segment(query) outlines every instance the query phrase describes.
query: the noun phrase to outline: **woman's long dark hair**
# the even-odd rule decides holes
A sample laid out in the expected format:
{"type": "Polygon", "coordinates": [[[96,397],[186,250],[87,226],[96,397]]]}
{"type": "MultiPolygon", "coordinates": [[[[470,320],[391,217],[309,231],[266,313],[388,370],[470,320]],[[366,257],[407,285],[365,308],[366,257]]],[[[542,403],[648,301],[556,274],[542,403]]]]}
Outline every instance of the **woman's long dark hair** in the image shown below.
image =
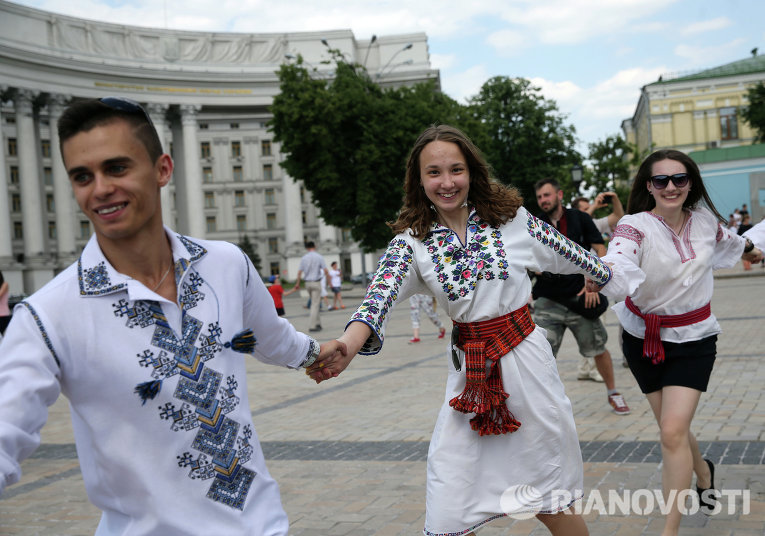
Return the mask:
{"type": "Polygon", "coordinates": [[[389,225],[394,232],[399,233],[411,228],[415,237],[423,239],[436,219],[436,214],[430,207],[431,203],[421,186],[420,167],[420,155],[425,146],[434,141],[444,141],[456,144],[464,156],[468,167],[470,181],[468,202],[475,207],[478,216],[493,226],[498,226],[515,217],[518,209],[522,204],[522,198],[517,189],[503,185],[492,178],[490,167],[479,150],[466,135],[457,128],[447,125],[430,126],[418,137],[408,157],[404,187],[404,203],[397,220],[389,225]]]}
{"type": "Polygon", "coordinates": [[[652,210],[656,206],[655,199],[649,194],[647,185],[653,173],[653,164],[668,159],[676,161],[683,164],[690,178],[688,195],[683,204],[684,208],[692,209],[698,207],[700,200],[722,222],[727,222],[716,209],[705,187],[697,164],[685,153],[671,149],[665,149],[656,151],[644,159],[638,170],[629,196],[626,213],[631,214],[652,210]]]}

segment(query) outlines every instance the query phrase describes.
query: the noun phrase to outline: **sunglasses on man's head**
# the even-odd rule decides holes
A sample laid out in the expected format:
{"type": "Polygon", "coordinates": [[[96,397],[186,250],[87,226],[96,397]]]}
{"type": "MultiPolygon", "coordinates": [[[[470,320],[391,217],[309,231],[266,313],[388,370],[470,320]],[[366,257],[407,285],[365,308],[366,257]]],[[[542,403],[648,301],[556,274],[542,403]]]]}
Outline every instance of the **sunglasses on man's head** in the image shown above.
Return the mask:
{"type": "Polygon", "coordinates": [[[143,107],[138,103],[130,99],[122,97],[104,97],[97,100],[110,108],[131,114],[140,115],[153,127],[155,126],[149,115],[143,107]]]}
{"type": "Polygon", "coordinates": [[[650,179],[654,187],[659,190],[664,189],[668,186],[670,179],[677,188],[681,188],[687,185],[689,181],[689,175],[686,173],[679,173],[672,175],[656,175],[651,177],[650,179]]]}

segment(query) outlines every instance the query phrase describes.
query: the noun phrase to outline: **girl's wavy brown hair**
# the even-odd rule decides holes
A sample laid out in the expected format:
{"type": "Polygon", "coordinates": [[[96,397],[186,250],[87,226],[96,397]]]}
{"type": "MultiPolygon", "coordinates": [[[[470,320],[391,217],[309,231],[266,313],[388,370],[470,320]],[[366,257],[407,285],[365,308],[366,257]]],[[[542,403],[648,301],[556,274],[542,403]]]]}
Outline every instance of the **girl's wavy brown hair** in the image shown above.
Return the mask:
{"type": "Polygon", "coordinates": [[[437,217],[421,185],[420,166],[420,156],[425,146],[434,141],[452,142],[458,146],[466,160],[469,174],[469,186],[468,203],[474,206],[479,217],[493,226],[500,226],[516,216],[518,208],[522,205],[523,200],[517,189],[502,184],[491,177],[491,169],[480,151],[465,134],[458,129],[448,125],[430,126],[419,136],[410,153],[407,162],[404,186],[404,203],[396,221],[388,224],[395,234],[411,229],[415,238],[424,239],[437,217]]]}

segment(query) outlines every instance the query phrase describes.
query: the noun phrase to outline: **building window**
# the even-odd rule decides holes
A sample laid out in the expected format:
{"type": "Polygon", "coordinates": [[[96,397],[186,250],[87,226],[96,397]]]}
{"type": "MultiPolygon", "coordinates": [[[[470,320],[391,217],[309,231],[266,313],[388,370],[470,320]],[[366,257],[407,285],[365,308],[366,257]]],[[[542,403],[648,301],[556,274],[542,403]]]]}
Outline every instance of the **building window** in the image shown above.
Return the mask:
{"type": "Polygon", "coordinates": [[[233,178],[234,182],[242,182],[243,180],[243,173],[242,166],[233,166],[233,178]]]}
{"type": "Polygon", "coordinates": [[[200,145],[200,150],[201,158],[210,158],[211,154],[210,142],[201,142],[200,145]]]}
{"type": "Polygon", "coordinates": [[[17,154],[17,142],[16,138],[8,138],[7,146],[8,148],[8,155],[11,156],[16,156],[17,154]]]}
{"type": "Polygon", "coordinates": [[[216,232],[217,230],[217,224],[216,217],[214,216],[208,216],[206,219],[206,229],[208,233],[216,232]]]}
{"type": "Polygon", "coordinates": [[[720,121],[721,139],[725,140],[738,139],[737,119],[736,108],[732,107],[720,109],[720,121]]]}
{"type": "Polygon", "coordinates": [[[203,167],[203,182],[206,183],[212,183],[213,181],[213,172],[211,167],[203,167]]]}
{"type": "Polygon", "coordinates": [[[12,212],[21,212],[21,199],[20,194],[12,194],[11,200],[12,202],[12,212]]]}
{"type": "Polygon", "coordinates": [[[307,215],[305,210],[304,209],[301,213],[302,222],[303,224],[307,224],[307,215]]]}
{"type": "Polygon", "coordinates": [[[247,228],[246,215],[237,215],[236,217],[236,221],[237,231],[241,232],[246,231],[247,228]]]}
{"type": "Polygon", "coordinates": [[[271,140],[262,140],[261,143],[261,152],[262,156],[272,156],[271,144],[271,140]]]}
{"type": "Polygon", "coordinates": [[[215,196],[214,192],[204,192],[204,204],[205,208],[215,208],[215,196]]]}
{"type": "Polygon", "coordinates": [[[266,225],[267,229],[275,229],[276,227],[276,214],[274,213],[267,213],[266,216],[266,225]]]}
{"type": "Polygon", "coordinates": [[[57,238],[57,233],[56,222],[54,221],[49,221],[48,224],[48,238],[52,240],[58,239],[57,238]]]}
{"type": "Polygon", "coordinates": [[[271,275],[279,275],[280,271],[280,267],[279,262],[271,262],[270,265],[270,271],[271,275]]]}
{"type": "Polygon", "coordinates": [[[275,204],[275,190],[272,188],[266,188],[264,191],[264,201],[266,205],[271,205],[275,204]]]}
{"type": "Polygon", "coordinates": [[[264,164],[263,167],[263,179],[266,180],[272,180],[273,178],[273,168],[272,164],[264,164]]]}
{"type": "Polygon", "coordinates": [[[43,170],[44,180],[44,184],[47,186],[52,186],[53,184],[52,168],[46,166],[43,170]]]}
{"type": "Polygon", "coordinates": [[[234,130],[239,129],[239,123],[237,122],[233,122],[231,123],[230,124],[230,129],[234,130]]]}
{"type": "Polygon", "coordinates": [[[14,231],[14,239],[20,240],[23,239],[23,225],[21,221],[14,221],[13,225],[14,231]]]}
{"type": "Polygon", "coordinates": [[[207,123],[199,123],[199,129],[202,130],[208,130],[209,128],[209,124],[207,123]]]}
{"type": "Polygon", "coordinates": [[[80,220],[80,238],[83,239],[87,239],[89,238],[91,233],[90,230],[90,222],[86,220],[82,220],[81,222],[80,220]]]}
{"type": "Polygon", "coordinates": [[[275,254],[279,252],[278,247],[278,238],[276,237],[271,237],[269,238],[268,239],[268,252],[271,254],[275,254]]]}
{"type": "Polygon", "coordinates": [[[8,124],[14,124],[16,123],[15,116],[11,115],[9,115],[5,117],[5,122],[8,124]]]}
{"type": "Polygon", "coordinates": [[[237,207],[241,207],[245,206],[245,192],[241,190],[236,190],[234,193],[234,206],[237,207]]]}
{"type": "Polygon", "coordinates": [[[347,228],[343,228],[341,234],[341,238],[342,242],[351,242],[353,241],[351,231],[351,229],[347,228]]]}
{"type": "Polygon", "coordinates": [[[233,158],[237,158],[241,157],[241,142],[239,141],[232,141],[231,144],[231,155],[233,158]]]}
{"type": "Polygon", "coordinates": [[[10,183],[13,184],[19,184],[19,168],[16,166],[11,166],[10,169],[10,183]]]}
{"type": "Polygon", "coordinates": [[[305,203],[305,190],[303,186],[301,186],[300,189],[300,201],[301,203],[305,203]]]}
{"type": "Polygon", "coordinates": [[[47,212],[51,213],[55,212],[55,200],[53,195],[47,193],[46,198],[46,206],[47,212]]]}
{"type": "Polygon", "coordinates": [[[50,158],[51,156],[51,147],[50,140],[46,140],[45,139],[41,140],[41,151],[42,157],[46,158],[50,158]]]}

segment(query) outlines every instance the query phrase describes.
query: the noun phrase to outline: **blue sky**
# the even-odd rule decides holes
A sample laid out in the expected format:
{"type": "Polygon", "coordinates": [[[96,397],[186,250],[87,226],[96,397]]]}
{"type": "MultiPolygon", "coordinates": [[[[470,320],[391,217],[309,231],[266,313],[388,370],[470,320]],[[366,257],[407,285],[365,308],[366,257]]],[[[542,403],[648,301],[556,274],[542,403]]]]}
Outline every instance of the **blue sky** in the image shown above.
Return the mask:
{"type": "Polygon", "coordinates": [[[641,87],[656,80],[660,74],[695,71],[750,57],[755,46],[765,55],[765,2],[761,0],[469,0],[369,1],[361,0],[15,0],[21,4],[64,14],[116,23],[201,31],[278,32],[352,29],[357,39],[369,39],[372,34],[388,35],[423,31],[428,35],[432,66],[441,70],[442,90],[460,102],[475,94],[486,80],[497,75],[528,78],[541,89],[545,97],[556,101],[569,124],[575,125],[583,153],[587,144],[620,132],[621,121],[634,113],[641,87]]]}

